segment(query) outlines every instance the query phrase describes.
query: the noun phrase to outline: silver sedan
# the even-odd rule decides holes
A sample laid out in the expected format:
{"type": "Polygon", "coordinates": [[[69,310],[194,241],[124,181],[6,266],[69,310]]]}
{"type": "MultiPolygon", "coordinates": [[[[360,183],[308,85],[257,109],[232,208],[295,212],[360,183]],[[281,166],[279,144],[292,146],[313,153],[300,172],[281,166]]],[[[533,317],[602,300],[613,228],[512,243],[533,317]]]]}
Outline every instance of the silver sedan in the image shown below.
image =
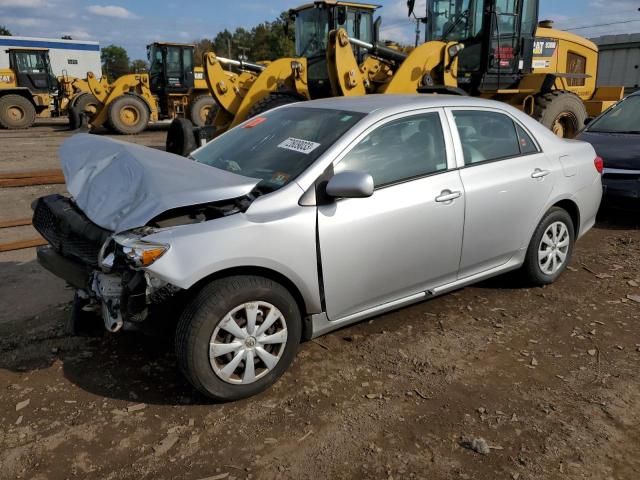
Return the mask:
{"type": "Polygon", "coordinates": [[[601,198],[602,162],[587,143],[560,139],[521,112],[502,103],[465,97],[384,95],[320,100],[281,107],[253,118],[195,151],[189,160],[155,150],[88,135],[76,135],[62,146],[61,159],[71,197],[42,197],[35,206],[34,224],[52,245],[38,251],[41,263],[77,288],[77,320],[92,307],[101,314],[107,330],[118,331],[127,323],[153,322],[153,308],[173,300],[183,305],[177,322],[176,347],[180,369],[197,389],[214,399],[229,400],[251,396],[273,384],[293,360],[299,342],[384,312],[427,299],[517,268],[528,285],[553,283],[568,265],[575,241],[592,228],[601,198]]]}

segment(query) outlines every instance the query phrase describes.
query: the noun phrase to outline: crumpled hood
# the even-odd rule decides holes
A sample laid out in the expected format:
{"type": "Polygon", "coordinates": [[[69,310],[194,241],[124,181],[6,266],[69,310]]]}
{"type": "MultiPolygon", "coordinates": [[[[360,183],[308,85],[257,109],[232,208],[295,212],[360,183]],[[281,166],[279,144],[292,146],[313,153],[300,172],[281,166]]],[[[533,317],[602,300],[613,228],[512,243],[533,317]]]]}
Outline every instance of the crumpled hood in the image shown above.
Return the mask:
{"type": "Polygon", "coordinates": [[[249,194],[260,180],[238,175],[155,149],[89,134],[77,134],[62,143],[59,154],[68,190],[78,206],[92,222],[116,233],[145,225],[159,214],[175,208],[214,202],[240,197],[249,194]]]}

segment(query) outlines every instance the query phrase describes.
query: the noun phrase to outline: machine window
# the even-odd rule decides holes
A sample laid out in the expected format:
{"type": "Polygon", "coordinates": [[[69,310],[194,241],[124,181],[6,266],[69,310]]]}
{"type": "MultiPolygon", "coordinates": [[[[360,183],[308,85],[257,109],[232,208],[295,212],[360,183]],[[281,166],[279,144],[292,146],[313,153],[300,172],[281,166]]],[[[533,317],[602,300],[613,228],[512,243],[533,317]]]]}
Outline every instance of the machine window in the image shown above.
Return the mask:
{"type": "MultiPolygon", "coordinates": [[[[484,111],[458,111],[453,112],[463,149],[465,165],[471,165],[488,161],[518,156],[521,154],[521,143],[513,121],[506,115],[494,112],[484,111]]],[[[529,136],[528,141],[533,144],[529,136]]]]}
{"type": "MultiPolygon", "coordinates": [[[[567,73],[572,74],[586,74],[586,58],[580,55],[570,52],[567,55],[567,73]]],[[[570,86],[584,86],[586,79],[584,78],[568,78],[566,83],[570,86]]]]}
{"type": "Polygon", "coordinates": [[[372,175],[375,186],[379,187],[430,174],[447,169],[446,148],[439,115],[435,113],[429,113],[395,120],[375,129],[353,148],[335,167],[336,172],[348,170],[362,171],[372,175]]]}
{"type": "Polygon", "coordinates": [[[24,73],[38,74],[39,73],[47,73],[47,66],[43,59],[42,55],[37,53],[21,52],[17,52],[15,56],[18,71],[24,73]]]}

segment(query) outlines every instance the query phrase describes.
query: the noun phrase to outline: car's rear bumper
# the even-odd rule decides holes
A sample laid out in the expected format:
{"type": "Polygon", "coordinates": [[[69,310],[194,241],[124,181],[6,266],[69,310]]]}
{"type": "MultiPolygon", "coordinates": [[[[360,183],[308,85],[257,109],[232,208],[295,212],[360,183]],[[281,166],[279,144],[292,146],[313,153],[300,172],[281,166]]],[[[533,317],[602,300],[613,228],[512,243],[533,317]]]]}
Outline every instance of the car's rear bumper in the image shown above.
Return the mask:
{"type": "Polygon", "coordinates": [[[627,208],[636,208],[640,207],[640,170],[623,170],[606,168],[603,176],[604,204],[608,206],[627,208]]]}

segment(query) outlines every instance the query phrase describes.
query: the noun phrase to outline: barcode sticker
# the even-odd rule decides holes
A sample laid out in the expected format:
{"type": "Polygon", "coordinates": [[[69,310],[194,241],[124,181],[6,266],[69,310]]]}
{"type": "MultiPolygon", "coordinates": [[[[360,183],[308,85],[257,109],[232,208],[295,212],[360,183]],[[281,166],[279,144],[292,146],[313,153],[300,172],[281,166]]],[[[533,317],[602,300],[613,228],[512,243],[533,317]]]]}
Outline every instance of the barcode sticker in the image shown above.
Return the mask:
{"type": "Polygon", "coordinates": [[[320,146],[320,144],[315,142],[290,137],[278,145],[279,148],[290,150],[305,154],[305,155],[310,153],[314,150],[320,146]]]}

